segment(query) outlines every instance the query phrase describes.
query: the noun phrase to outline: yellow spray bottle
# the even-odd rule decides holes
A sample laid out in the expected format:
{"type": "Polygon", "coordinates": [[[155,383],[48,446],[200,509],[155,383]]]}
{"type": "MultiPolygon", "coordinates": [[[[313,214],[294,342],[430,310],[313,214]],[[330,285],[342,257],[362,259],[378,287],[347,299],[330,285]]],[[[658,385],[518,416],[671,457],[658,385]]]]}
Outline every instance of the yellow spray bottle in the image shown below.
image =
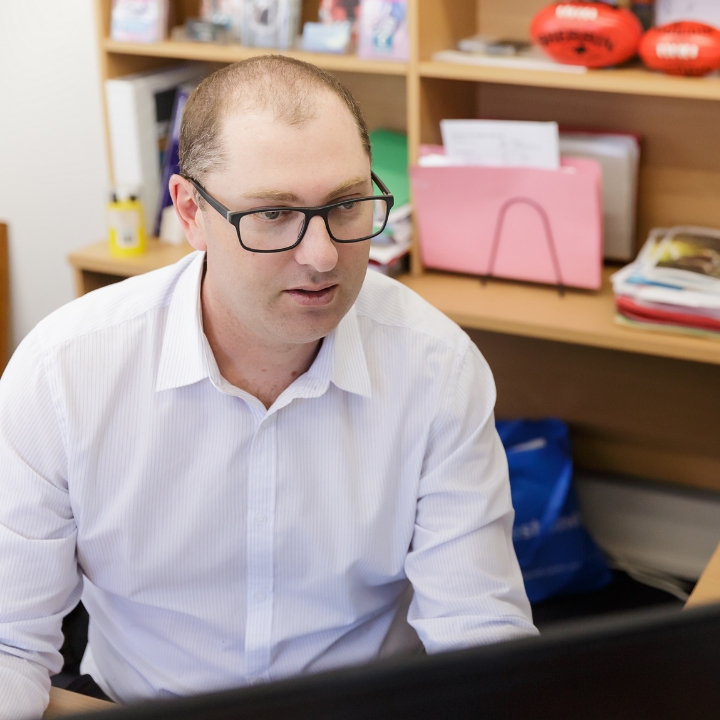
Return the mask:
{"type": "Polygon", "coordinates": [[[108,220],[110,251],[113,256],[124,257],[139,255],[145,252],[147,245],[144,221],[144,214],[142,205],[135,194],[129,194],[125,199],[119,199],[114,192],[108,205],[108,220]]]}

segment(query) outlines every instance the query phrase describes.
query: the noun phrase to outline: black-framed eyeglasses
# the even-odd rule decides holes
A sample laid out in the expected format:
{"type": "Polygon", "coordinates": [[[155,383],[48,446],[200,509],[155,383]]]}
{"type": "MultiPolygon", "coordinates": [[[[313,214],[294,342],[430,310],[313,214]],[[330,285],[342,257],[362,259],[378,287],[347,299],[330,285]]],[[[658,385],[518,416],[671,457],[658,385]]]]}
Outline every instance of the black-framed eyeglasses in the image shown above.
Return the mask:
{"type": "Polygon", "coordinates": [[[202,198],[235,227],[241,246],[248,251],[262,253],[274,253],[292,249],[302,241],[310,221],[315,215],[323,218],[329,236],[337,243],[353,243],[371,239],[384,231],[395,198],[375,173],[371,173],[371,178],[382,194],[377,196],[354,197],[318,207],[263,207],[250,210],[233,212],[214,198],[194,179],[184,176],[196,189],[202,198]]]}

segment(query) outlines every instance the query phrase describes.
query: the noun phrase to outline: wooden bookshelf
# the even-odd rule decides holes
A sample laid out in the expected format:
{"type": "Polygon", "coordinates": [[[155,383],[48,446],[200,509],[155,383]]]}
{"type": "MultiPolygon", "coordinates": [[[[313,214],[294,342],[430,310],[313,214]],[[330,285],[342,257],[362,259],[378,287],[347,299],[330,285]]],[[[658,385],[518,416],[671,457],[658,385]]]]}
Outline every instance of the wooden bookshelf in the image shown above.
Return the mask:
{"type": "Polygon", "coordinates": [[[644,331],[625,327],[615,322],[615,304],[609,277],[614,269],[607,268],[604,273],[603,287],[598,293],[569,289],[561,297],[555,288],[493,279],[483,286],[477,278],[428,271],[418,276],[407,275],[400,280],[460,325],[466,328],[635,353],[715,364],[720,366],[720,341],[671,333],[644,331]]]}
{"type": "MultiPolygon", "coordinates": [[[[242,46],[238,44],[219,44],[185,41],[169,41],[147,44],[115,41],[107,37],[101,42],[106,52],[116,54],[201,61],[226,64],[243,60],[258,55],[267,54],[267,50],[242,46]]],[[[404,76],[407,72],[408,63],[396,61],[368,60],[352,55],[338,55],[323,53],[311,53],[292,51],[272,51],[288,56],[302,59],[330,71],[404,76]]]]}
{"type": "MultiPolygon", "coordinates": [[[[561,299],[553,289],[495,280],[483,287],[476,278],[424,271],[416,236],[412,259],[412,273],[402,281],[467,329],[491,364],[498,386],[499,416],[558,416],[572,423],[577,461],[586,468],[633,474],[720,490],[720,404],[711,388],[720,385],[720,343],[709,339],[628,329],[615,323],[613,301],[607,279],[599,294],[571,290],[561,299]]],[[[548,0],[408,0],[411,49],[407,63],[362,60],[355,57],[288,52],[333,72],[358,98],[371,128],[385,127],[408,132],[411,163],[417,159],[419,144],[439,142],[441,118],[490,118],[556,121],[566,127],[633,132],[641,138],[642,150],[638,204],[638,248],[652,227],[686,224],[720,227],[720,134],[718,130],[720,78],[671,78],[634,66],[577,74],[484,67],[434,61],[435,51],[454,49],[460,39],[478,32],[502,37],[527,38],[531,18],[548,0]]],[[[101,79],[162,67],[180,60],[201,60],[215,67],[263,52],[239,46],[170,41],[148,45],[115,42],[109,38],[111,0],[96,0],[101,79]]],[[[144,260],[115,261],[102,243],[72,255],[80,292],[177,259],[177,250],[156,245],[144,260]]],[[[171,0],[174,26],[198,14],[199,0],[171,0]]],[[[303,20],[316,19],[319,0],[304,0],[303,20]]]]}
{"type": "Polygon", "coordinates": [[[673,77],[650,71],[638,65],[631,67],[616,69],[591,70],[582,74],[537,70],[520,70],[512,68],[491,67],[430,60],[419,63],[419,73],[421,77],[516,85],[534,87],[653,96],[715,101],[720,100],[720,77],[697,78],[673,77]]]}
{"type": "Polygon", "coordinates": [[[110,702],[93,698],[88,696],[58,688],[51,687],[50,692],[50,702],[43,716],[43,720],[47,720],[71,715],[74,717],[78,714],[82,713],[103,711],[117,709],[118,706],[110,702]]]}

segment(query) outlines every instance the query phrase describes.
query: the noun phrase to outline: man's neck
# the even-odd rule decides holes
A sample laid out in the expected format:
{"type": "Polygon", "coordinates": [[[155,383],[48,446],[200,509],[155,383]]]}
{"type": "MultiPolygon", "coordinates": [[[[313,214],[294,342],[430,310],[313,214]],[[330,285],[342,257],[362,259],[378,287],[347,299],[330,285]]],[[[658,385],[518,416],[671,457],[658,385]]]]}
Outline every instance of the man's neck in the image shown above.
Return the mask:
{"type": "Polygon", "coordinates": [[[202,300],[203,328],[222,377],[234,386],[249,393],[261,401],[266,408],[270,407],[285,389],[310,368],[322,344],[322,340],[304,344],[282,345],[270,345],[261,341],[221,309],[203,291],[202,300]]]}

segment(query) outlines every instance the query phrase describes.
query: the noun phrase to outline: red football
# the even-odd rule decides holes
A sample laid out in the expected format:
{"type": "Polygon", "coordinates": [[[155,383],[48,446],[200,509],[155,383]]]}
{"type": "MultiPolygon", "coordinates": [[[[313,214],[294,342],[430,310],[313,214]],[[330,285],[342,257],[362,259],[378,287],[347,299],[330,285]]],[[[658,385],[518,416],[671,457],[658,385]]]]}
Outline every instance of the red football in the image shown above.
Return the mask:
{"type": "Polygon", "coordinates": [[[646,32],[641,41],[639,53],[646,66],[673,75],[703,76],[720,68],[720,31],[712,26],[697,22],[684,21],[653,28],[646,32]]]}
{"type": "Polygon", "coordinates": [[[642,27],[637,17],[627,9],[612,7],[602,2],[566,2],[552,5],[540,11],[533,20],[531,27],[532,38],[552,58],[562,63],[597,68],[615,65],[625,62],[636,54],[642,35],[642,27]]]}

